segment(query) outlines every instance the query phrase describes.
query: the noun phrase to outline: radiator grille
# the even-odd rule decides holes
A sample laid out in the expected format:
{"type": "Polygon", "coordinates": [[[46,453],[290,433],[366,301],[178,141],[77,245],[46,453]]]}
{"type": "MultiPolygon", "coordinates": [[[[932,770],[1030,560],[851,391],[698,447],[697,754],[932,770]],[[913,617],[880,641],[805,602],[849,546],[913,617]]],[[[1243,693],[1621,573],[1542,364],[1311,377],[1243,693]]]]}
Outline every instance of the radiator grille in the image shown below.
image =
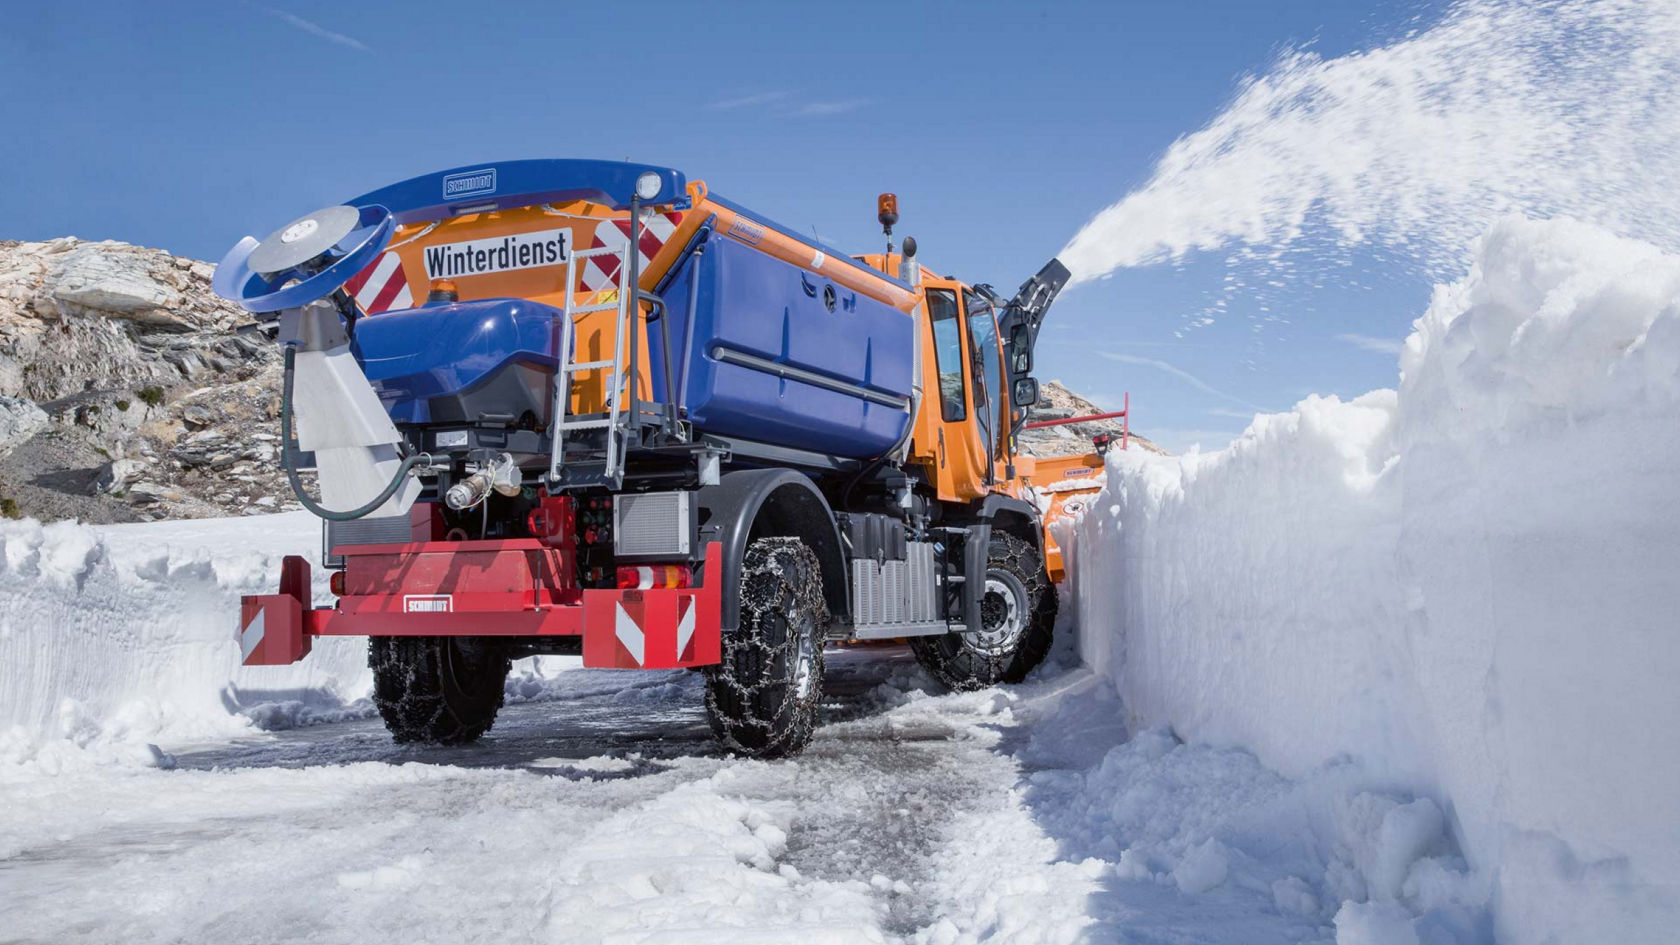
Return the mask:
{"type": "Polygon", "coordinates": [[[692,493],[683,491],[656,493],[622,494],[614,499],[614,549],[617,556],[686,558],[691,552],[694,519],[691,507],[692,493]]]}

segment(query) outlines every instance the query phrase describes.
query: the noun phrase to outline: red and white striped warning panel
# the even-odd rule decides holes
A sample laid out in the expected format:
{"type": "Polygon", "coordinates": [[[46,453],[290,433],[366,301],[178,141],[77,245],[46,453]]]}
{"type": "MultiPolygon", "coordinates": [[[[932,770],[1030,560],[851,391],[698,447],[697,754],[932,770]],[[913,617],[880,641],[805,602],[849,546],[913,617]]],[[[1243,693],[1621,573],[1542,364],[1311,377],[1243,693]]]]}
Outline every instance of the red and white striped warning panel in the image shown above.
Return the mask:
{"type": "Polygon", "coordinates": [[[397,252],[387,251],[345,283],[345,291],[353,296],[359,307],[368,314],[413,307],[414,301],[397,252]]]}
{"type": "MultiPolygon", "coordinates": [[[[683,216],[683,211],[650,214],[645,220],[639,239],[639,266],[645,270],[680,224],[683,216]]],[[[579,291],[599,291],[617,288],[619,260],[613,256],[599,256],[584,260],[579,275],[579,291]]],[[[627,218],[603,221],[596,228],[589,249],[608,247],[621,251],[629,240],[631,221],[627,218]]]]}
{"type": "Polygon", "coordinates": [[[666,669],[714,663],[720,658],[721,634],[718,625],[720,603],[717,592],[704,589],[659,590],[615,592],[586,591],[583,649],[584,666],[591,668],[666,669]]]}

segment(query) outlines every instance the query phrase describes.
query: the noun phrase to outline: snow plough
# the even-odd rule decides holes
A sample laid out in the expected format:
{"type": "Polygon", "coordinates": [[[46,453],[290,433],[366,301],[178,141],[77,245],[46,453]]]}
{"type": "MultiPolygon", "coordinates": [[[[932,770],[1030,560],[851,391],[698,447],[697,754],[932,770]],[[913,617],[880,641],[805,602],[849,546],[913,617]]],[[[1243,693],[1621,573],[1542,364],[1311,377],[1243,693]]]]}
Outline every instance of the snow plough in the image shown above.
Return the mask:
{"type": "Polygon", "coordinates": [[[585,667],[703,670],[710,726],[730,750],[764,757],[798,752],[813,734],[827,643],[905,638],[931,675],[953,689],[1020,680],[1050,647],[1063,561],[1045,522],[1070,496],[1034,491],[1090,461],[1039,462],[1018,453],[1014,440],[1038,395],[1032,350],[1046,312],[1069,274],[1053,259],[1008,298],[922,267],[911,238],[894,251],[895,196],[878,201],[887,251],[851,257],[732,202],[670,167],[583,160],[525,160],[469,166],[408,179],[292,221],[261,241],[243,238],[217,268],[215,290],[251,311],[284,348],[281,461],[300,503],[324,520],[323,557],[333,601],[317,607],[308,560],[286,557],[277,593],[244,597],[238,636],[246,665],[288,664],[304,658],[318,636],[368,636],[377,707],[396,741],[468,743],[492,727],[511,660],[534,654],[580,654],[585,667]]]}

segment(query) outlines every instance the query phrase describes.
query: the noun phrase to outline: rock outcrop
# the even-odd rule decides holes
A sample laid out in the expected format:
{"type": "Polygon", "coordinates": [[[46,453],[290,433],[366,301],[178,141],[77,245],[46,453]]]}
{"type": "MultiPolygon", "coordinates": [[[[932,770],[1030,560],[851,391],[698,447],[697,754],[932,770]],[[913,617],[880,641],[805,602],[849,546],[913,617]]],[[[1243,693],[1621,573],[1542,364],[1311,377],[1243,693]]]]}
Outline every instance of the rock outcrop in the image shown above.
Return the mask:
{"type": "Polygon", "coordinates": [[[0,514],[106,522],[235,514],[287,505],[291,499],[275,466],[279,357],[272,342],[235,332],[250,316],[211,293],[212,264],[117,242],[91,243],[66,238],[36,243],[0,241],[0,514]]]}
{"type": "MultiPolygon", "coordinates": [[[[1026,454],[1034,456],[1049,456],[1090,451],[1092,447],[1092,437],[1106,433],[1114,438],[1114,447],[1118,448],[1123,425],[1119,419],[1112,419],[1071,424],[1022,431],[1017,441],[1026,454]]],[[[1071,391],[1059,381],[1051,380],[1041,385],[1039,402],[1029,412],[1029,421],[1063,419],[1106,413],[1105,409],[1071,391]]],[[[1130,435],[1130,448],[1165,454],[1165,450],[1134,431],[1130,435]]]]}

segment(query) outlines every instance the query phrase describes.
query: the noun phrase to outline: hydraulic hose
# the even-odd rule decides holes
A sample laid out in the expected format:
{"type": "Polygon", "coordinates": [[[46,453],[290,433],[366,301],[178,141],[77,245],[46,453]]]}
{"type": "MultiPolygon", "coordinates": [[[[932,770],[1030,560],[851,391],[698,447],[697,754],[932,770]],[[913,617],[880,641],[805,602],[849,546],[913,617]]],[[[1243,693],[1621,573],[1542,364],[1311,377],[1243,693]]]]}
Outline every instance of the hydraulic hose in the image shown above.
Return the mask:
{"type": "Polygon", "coordinates": [[[420,453],[405,459],[393,477],[377,496],[362,506],[346,511],[329,510],[315,502],[306,492],[298,473],[296,452],[292,432],[292,405],[296,346],[289,344],[284,347],[281,413],[281,454],[282,466],[294,495],[305,508],[317,517],[330,521],[349,521],[367,516],[382,506],[400,489],[410,472],[416,467],[431,464],[432,460],[428,454],[420,453]]]}

